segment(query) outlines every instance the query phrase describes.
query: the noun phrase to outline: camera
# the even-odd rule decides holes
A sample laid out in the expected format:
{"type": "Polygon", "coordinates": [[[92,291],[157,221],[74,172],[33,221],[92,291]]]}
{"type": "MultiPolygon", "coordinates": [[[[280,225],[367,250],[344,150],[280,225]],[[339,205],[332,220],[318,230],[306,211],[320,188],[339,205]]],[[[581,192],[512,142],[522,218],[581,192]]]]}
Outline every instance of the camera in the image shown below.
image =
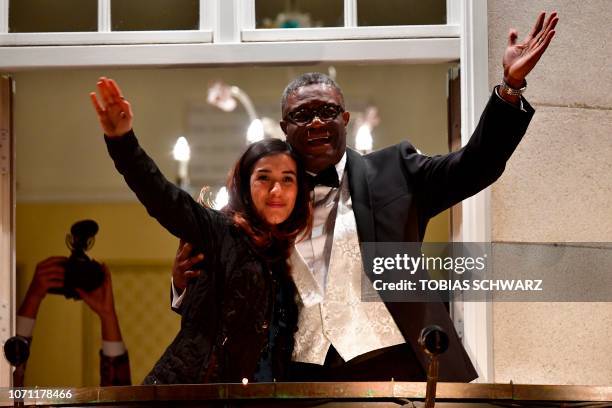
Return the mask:
{"type": "Polygon", "coordinates": [[[48,293],[61,294],[68,298],[79,300],[80,296],[75,289],[78,288],[83,290],[89,292],[101,286],[104,280],[104,273],[101,264],[91,259],[86,255],[86,251],[92,247],[95,241],[95,236],[99,229],[97,223],[92,220],[84,220],[74,223],[66,237],[66,245],[71,250],[71,254],[65,265],[64,286],[60,288],[51,288],[48,293]]]}

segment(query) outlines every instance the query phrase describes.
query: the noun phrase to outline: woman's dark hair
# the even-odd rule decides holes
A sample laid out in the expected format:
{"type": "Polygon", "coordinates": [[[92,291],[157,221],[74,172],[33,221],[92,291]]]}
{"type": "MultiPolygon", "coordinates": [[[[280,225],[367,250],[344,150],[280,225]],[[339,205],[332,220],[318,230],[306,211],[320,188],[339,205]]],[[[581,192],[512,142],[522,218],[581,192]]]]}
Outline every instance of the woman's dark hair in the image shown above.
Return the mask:
{"type": "Polygon", "coordinates": [[[264,139],[250,145],[239,159],[229,175],[227,186],[229,198],[228,204],[221,210],[232,218],[235,224],[247,234],[259,252],[271,260],[276,259],[288,259],[290,251],[298,236],[309,233],[312,223],[312,208],[307,175],[301,161],[293,151],[290,145],[279,139],[264,139]],[[258,215],[252,201],[250,189],[250,179],[254,166],[261,158],[279,154],[287,154],[296,162],[298,190],[294,208],[289,217],[282,223],[275,225],[269,225],[258,215]]]}

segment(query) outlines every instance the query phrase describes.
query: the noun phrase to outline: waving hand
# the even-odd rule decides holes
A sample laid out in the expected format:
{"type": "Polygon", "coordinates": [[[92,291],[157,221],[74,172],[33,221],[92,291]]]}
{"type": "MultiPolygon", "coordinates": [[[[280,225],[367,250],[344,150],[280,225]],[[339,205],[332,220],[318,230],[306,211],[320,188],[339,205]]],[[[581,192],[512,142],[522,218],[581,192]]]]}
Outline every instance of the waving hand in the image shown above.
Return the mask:
{"type": "Polygon", "coordinates": [[[90,93],[91,100],[98,116],[98,119],[105,134],[110,137],[118,137],[122,136],[132,129],[133,115],[129,102],[123,97],[120,89],[114,80],[104,77],[100,77],[97,83],[97,87],[101,102],[98,99],[95,92],[90,93]]]}
{"type": "Polygon", "coordinates": [[[554,29],[559,19],[556,12],[551,13],[545,22],[546,13],[542,11],[539,15],[533,28],[523,42],[517,42],[518,32],[514,29],[510,30],[508,38],[508,45],[503,56],[504,80],[513,88],[518,89],[525,85],[525,77],[535,66],[547,48],[555,34],[554,29]]]}

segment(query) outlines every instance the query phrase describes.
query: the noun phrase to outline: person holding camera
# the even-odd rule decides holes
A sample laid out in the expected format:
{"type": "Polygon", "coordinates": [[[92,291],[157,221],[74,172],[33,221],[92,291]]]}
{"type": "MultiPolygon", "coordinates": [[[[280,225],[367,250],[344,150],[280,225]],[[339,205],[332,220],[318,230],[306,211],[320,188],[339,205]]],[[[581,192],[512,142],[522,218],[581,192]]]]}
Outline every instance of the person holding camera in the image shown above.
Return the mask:
{"type": "MultiPolygon", "coordinates": [[[[104,275],[103,284],[91,291],[75,288],[79,296],[100,319],[102,339],[102,348],[100,352],[100,386],[131,385],[130,365],[127,351],[122,339],[120,328],[114,305],[110,270],[105,265],[101,264],[104,275]]],[[[35,321],[40,306],[47,293],[63,289],[66,270],[67,257],[59,256],[52,256],[38,263],[32,280],[17,314],[16,325],[16,334],[31,340],[35,321]]]]}

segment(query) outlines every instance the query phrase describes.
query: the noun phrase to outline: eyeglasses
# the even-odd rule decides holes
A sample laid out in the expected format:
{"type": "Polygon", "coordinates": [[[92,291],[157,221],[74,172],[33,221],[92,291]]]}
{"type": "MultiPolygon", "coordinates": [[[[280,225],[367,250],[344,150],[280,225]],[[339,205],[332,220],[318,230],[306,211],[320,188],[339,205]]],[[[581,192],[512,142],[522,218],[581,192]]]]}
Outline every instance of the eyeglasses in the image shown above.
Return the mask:
{"type": "Polygon", "coordinates": [[[310,123],[317,117],[324,122],[329,122],[337,118],[340,113],[344,112],[344,110],[341,106],[333,104],[326,104],[314,109],[308,109],[304,108],[293,111],[287,114],[287,119],[298,126],[304,126],[310,123]]]}

